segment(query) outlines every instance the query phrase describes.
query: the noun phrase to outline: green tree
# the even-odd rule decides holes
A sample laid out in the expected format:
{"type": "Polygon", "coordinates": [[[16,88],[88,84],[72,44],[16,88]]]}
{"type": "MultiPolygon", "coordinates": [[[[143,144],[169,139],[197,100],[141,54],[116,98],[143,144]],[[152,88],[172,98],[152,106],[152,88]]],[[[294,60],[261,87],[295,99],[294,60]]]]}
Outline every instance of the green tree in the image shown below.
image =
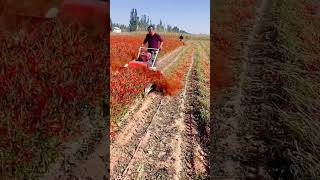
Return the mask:
{"type": "Polygon", "coordinates": [[[148,22],[147,15],[143,14],[145,15],[141,15],[140,21],[138,22],[140,22],[139,25],[139,30],[145,30],[147,28],[148,24],[148,22]]]}
{"type": "MultiPolygon", "coordinates": [[[[180,29],[176,26],[172,27],[172,26],[168,24],[165,27],[165,25],[161,19],[160,20],[159,24],[156,25],[152,23],[152,21],[150,17],[144,14],[139,17],[136,9],[132,8],[130,15],[129,26],[122,25],[118,24],[117,27],[119,27],[124,31],[131,31],[129,32],[140,30],[146,30],[149,25],[153,25],[159,31],[165,31],[165,30],[169,32],[188,33],[181,29],[180,29]]],[[[113,27],[116,25],[111,23],[112,28],[113,27]]],[[[111,18],[110,21],[111,22],[111,18]]]]}
{"type": "Polygon", "coordinates": [[[110,33],[113,29],[113,25],[111,17],[110,18],[110,33]]]}
{"type": "Polygon", "coordinates": [[[167,27],[167,31],[170,32],[172,31],[172,26],[168,24],[167,27]]]}
{"type": "Polygon", "coordinates": [[[130,32],[135,31],[137,30],[139,22],[139,18],[137,14],[137,10],[133,8],[130,13],[129,29],[130,32]]]}
{"type": "Polygon", "coordinates": [[[164,27],[161,19],[160,18],[160,22],[157,26],[158,31],[164,31],[164,27]]]}
{"type": "Polygon", "coordinates": [[[147,26],[151,24],[151,21],[149,15],[147,21],[147,26]]]}
{"type": "Polygon", "coordinates": [[[135,30],[136,32],[138,30],[139,26],[139,19],[136,8],[135,11],[134,16],[136,25],[135,30]]]}
{"type": "Polygon", "coordinates": [[[179,28],[176,26],[175,25],[172,29],[173,32],[179,32],[179,28]]]}

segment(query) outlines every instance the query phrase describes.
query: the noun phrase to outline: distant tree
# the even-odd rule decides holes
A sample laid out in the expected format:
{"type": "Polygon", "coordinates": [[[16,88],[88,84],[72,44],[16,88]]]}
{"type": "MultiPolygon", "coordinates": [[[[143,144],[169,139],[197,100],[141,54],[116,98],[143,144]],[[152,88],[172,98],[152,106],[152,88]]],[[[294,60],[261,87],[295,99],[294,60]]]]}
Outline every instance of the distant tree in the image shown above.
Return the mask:
{"type": "Polygon", "coordinates": [[[151,23],[150,17],[148,15],[147,21],[147,25],[150,25],[151,23]]]}
{"type": "Polygon", "coordinates": [[[189,33],[183,30],[180,30],[179,33],[184,34],[189,34],[189,33]]]}
{"type": "Polygon", "coordinates": [[[122,31],[131,31],[129,32],[135,31],[146,30],[149,25],[153,25],[158,31],[177,32],[184,33],[188,33],[185,31],[180,29],[176,26],[173,27],[167,23],[166,27],[161,18],[159,24],[156,25],[152,23],[152,21],[150,17],[144,14],[139,17],[136,9],[132,8],[130,15],[129,25],[127,26],[119,24],[116,24],[112,23],[111,18],[110,19],[111,26],[112,28],[116,26],[120,28],[121,28],[122,31]]]}
{"type": "Polygon", "coordinates": [[[139,18],[137,14],[137,10],[133,8],[131,11],[130,16],[129,26],[129,30],[130,32],[135,31],[137,30],[139,21],[139,18]]]}
{"type": "Polygon", "coordinates": [[[143,19],[143,15],[142,15],[138,23],[139,28],[137,29],[140,30],[141,30],[143,26],[143,22],[144,24],[143,19]]]}
{"type": "Polygon", "coordinates": [[[132,9],[130,13],[129,27],[130,31],[133,31],[134,29],[134,22],[135,24],[134,19],[134,9],[132,9]]]}
{"type": "Polygon", "coordinates": [[[179,32],[179,28],[176,26],[175,25],[172,29],[173,32],[179,32]]]}
{"type": "Polygon", "coordinates": [[[136,8],[135,11],[134,16],[135,22],[135,26],[136,24],[135,31],[138,30],[139,26],[139,19],[136,8]]]}
{"type": "Polygon", "coordinates": [[[171,25],[167,25],[167,31],[170,32],[172,31],[172,26],[171,25]]]}
{"type": "Polygon", "coordinates": [[[147,19],[147,15],[144,14],[143,16],[142,14],[139,22],[139,26],[138,30],[144,30],[148,27],[148,23],[149,19],[147,19]]]}
{"type": "Polygon", "coordinates": [[[164,27],[161,19],[160,18],[160,22],[157,26],[158,31],[164,31],[164,27]]]}
{"type": "Polygon", "coordinates": [[[113,25],[111,17],[110,18],[110,33],[113,29],[113,25]]]}
{"type": "Polygon", "coordinates": [[[123,31],[129,31],[129,28],[125,25],[121,24],[120,26],[119,24],[119,28],[123,31]]]}

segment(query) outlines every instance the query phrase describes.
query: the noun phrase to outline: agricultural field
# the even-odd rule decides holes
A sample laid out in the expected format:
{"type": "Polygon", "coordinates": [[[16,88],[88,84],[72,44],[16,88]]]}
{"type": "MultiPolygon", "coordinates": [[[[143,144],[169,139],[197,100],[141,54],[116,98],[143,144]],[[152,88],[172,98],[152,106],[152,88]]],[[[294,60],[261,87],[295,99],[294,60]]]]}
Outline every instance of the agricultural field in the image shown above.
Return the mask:
{"type": "Polygon", "coordinates": [[[212,137],[215,141],[214,145],[211,150],[211,160],[216,168],[210,171],[212,178],[222,178],[239,177],[239,179],[318,179],[320,170],[319,143],[319,98],[319,39],[320,35],[319,26],[319,11],[320,5],[318,1],[310,0],[287,1],[243,0],[236,3],[221,1],[216,2],[215,26],[213,34],[214,47],[211,51],[215,54],[214,69],[214,104],[213,111],[214,121],[212,125],[214,133],[212,137]]]}
{"type": "MultiPolygon", "coordinates": [[[[138,53],[138,49],[142,43],[145,37],[146,33],[142,34],[143,33],[136,33],[133,35],[116,35],[112,34],[110,37],[110,59],[111,59],[110,63],[111,71],[117,69],[136,57],[138,53]]],[[[168,34],[170,33],[163,35],[163,37],[166,42],[165,46],[159,55],[159,57],[163,56],[165,54],[170,52],[176,48],[177,47],[182,45],[182,43],[178,41],[178,35],[174,34],[168,34]]]]}
{"type": "MultiPolygon", "coordinates": [[[[148,83],[153,82],[166,88],[169,93],[173,93],[174,89],[169,85],[174,83],[172,82],[168,82],[163,75],[157,72],[151,72],[147,70],[142,69],[137,71],[137,70],[126,69],[126,70],[121,69],[125,64],[132,60],[136,58],[138,53],[138,49],[142,43],[146,35],[141,33],[142,34],[124,35],[110,35],[110,40],[110,100],[111,122],[112,132],[116,126],[121,126],[121,118],[127,113],[128,109],[135,101],[143,96],[144,90],[148,83]]],[[[183,45],[177,38],[177,37],[170,34],[162,36],[166,42],[162,50],[159,55],[159,58],[163,57],[163,55],[169,53],[178,47],[183,45]]]]}
{"type": "MultiPolygon", "coordinates": [[[[210,130],[208,126],[209,122],[209,97],[210,93],[209,78],[210,74],[209,69],[210,64],[209,59],[209,38],[199,37],[188,39],[184,45],[177,39],[177,36],[170,36],[164,35],[164,44],[162,53],[157,64],[157,69],[161,71],[155,73],[151,73],[147,71],[129,69],[119,70],[116,68],[111,70],[111,94],[110,98],[111,104],[111,117],[114,128],[111,135],[112,137],[110,157],[110,171],[111,179],[120,178],[127,178],[131,179],[138,178],[146,179],[155,178],[173,179],[176,178],[203,178],[207,177],[208,173],[207,151],[208,147],[210,130]],[[156,91],[142,97],[144,85],[151,81],[161,86],[166,91],[160,92],[156,91]],[[195,94],[199,86],[202,92],[195,94]],[[120,107],[118,112],[113,114],[117,107],[120,107]],[[118,102],[124,102],[127,100],[128,104],[118,102]],[[127,97],[131,98],[128,103],[127,97]],[[119,92],[125,92],[121,95],[119,92]],[[191,163],[191,159],[195,164],[191,163]],[[156,161],[160,163],[152,163],[156,161]]],[[[143,40],[145,35],[129,34],[124,35],[111,35],[111,47],[110,51],[116,53],[115,56],[111,56],[111,64],[115,61],[122,61],[124,64],[136,56],[137,51],[143,40]],[[131,47],[134,49],[111,49],[121,46],[123,39],[134,41],[136,45],[131,47]],[[125,59],[118,60],[119,56],[125,57],[125,59]],[[118,40],[116,43],[112,40],[118,40]],[[112,57],[118,57],[113,60],[112,57]]],[[[115,62],[115,67],[120,63],[115,62]]]]}
{"type": "Polygon", "coordinates": [[[94,144],[99,143],[106,129],[102,107],[105,101],[107,91],[106,84],[106,65],[107,33],[95,34],[78,24],[64,21],[58,18],[46,19],[16,16],[11,19],[11,23],[0,21],[0,100],[0,143],[1,179],[36,179],[41,177],[52,170],[56,170],[70,157],[76,156],[77,160],[85,158],[92,150],[94,144]]]}

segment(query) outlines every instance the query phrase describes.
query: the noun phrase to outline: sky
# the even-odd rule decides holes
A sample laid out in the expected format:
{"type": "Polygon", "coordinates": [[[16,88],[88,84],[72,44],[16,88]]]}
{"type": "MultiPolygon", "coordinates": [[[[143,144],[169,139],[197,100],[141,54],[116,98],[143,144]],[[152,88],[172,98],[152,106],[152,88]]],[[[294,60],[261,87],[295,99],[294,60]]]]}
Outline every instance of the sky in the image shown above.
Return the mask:
{"type": "Polygon", "coordinates": [[[118,23],[128,25],[129,23],[131,9],[133,8],[137,9],[137,11],[139,18],[143,13],[150,17],[153,24],[158,24],[161,20],[165,25],[169,24],[173,26],[177,26],[178,28],[194,34],[209,34],[210,30],[210,0],[146,0],[110,0],[110,15],[113,23],[118,23]]]}

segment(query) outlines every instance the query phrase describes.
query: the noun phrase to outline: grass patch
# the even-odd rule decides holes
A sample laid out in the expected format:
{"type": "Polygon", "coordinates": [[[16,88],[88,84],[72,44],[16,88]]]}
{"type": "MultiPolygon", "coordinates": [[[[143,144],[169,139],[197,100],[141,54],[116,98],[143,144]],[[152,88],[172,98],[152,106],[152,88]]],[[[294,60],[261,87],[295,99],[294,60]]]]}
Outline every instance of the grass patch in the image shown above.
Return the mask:
{"type": "MultiPolygon", "coordinates": [[[[315,73],[307,67],[310,65],[316,66],[319,61],[314,61],[320,55],[315,53],[320,51],[319,44],[315,45],[310,41],[305,41],[307,35],[313,35],[319,37],[320,30],[315,28],[319,23],[311,20],[305,8],[307,6],[314,5],[315,1],[309,0],[299,1],[287,0],[277,2],[278,12],[278,29],[280,42],[280,46],[285,55],[285,62],[278,64],[281,68],[282,90],[282,94],[277,94],[285,101],[284,105],[279,108],[280,119],[283,124],[285,133],[289,138],[285,140],[288,146],[285,158],[289,164],[290,173],[294,179],[318,179],[320,176],[320,122],[320,94],[319,90],[320,82],[320,76],[311,76],[315,73]]],[[[280,178],[284,179],[287,178],[280,175],[280,178]]]]}

